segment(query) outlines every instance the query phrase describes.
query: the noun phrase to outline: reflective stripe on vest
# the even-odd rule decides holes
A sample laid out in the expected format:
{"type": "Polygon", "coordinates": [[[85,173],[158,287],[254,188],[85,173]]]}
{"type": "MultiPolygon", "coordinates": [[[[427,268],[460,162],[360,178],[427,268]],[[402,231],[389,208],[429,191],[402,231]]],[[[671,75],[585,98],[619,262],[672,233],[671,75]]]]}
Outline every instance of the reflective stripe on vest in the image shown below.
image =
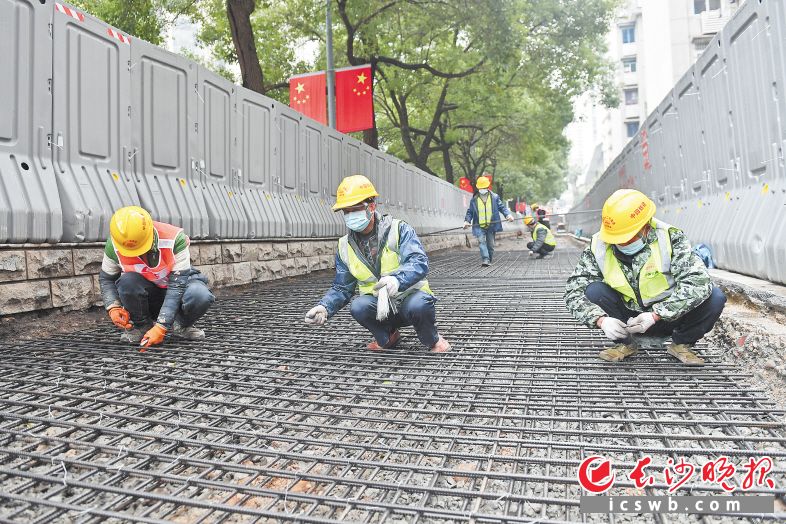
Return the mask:
{"type": "Polygon", "coordinates": [[[127,257],[122,255],[115,249],[118,260],[123,272],[132,272],[137,273],[160,288],[167,288],[168,277],[174,267],[175,261],[175,256],[173,250],[176,237],[183,231],[182,228],[163,223],[153,222],[155,233],[157,237],[157,247],[159,251],[159,261],[157,266],[153,268],[149,267],[140,257],[127,257]]]}
{"type": "MultiPolygon", "coordinates": [[[[650,225],[656,230],[657,240],[649,245],[650,256],[642,268],[638,276],[639,290],[643,306],[649,306],[666,298],[672,294],[675,286],[675,281],[670,271],[672,250],[671,241],[668,231],[671,226],[653,218],[650,225]]],[[[603,281],[622,295],[629,302],[638,302],[635,292],[625,276],[620,262],[613,253],[612,247],[603,242],[597,233],[592,238],[591,249],[598,265],[603,275],[603,281]]]]}
{"type": "Polygon", "coordinates": [[[492,207],[493,197],[489,192],[485,203],[479,195],[477,198],[477,204],[479,220],[479,224],[481,228],[487,228],[492,220],[493,211],[492,207]],[[483,207],[483,211],[481,211],[481,203],[483,207]]]}
{"type": "Polygon", "coordinates": [[[544,242],[547,245],[556,246],[556,242],[555,238],[553,234],[549,228],[542,224],[538,223],[531,233],[532,238],[533,242],[537,240],[537,231],[541,228],[545,229],[547,233],[546,234],[546,238],[544,242]]]}
{"type": "MultiPolygon", "coordinates": [[[[338,251],[340,259],[346,264],[350,272],[358,282],[358,289],[360,294],[369,295],[373,294],[373,287],[379,280],[357,255],[349,242],[347,235],[339,239],[338,251]]],[[[389,230],[387,241],[380,254],[380,270],[382,277],[396,272],[400,266],[399,253],[399,242],[400,238],[399,231],[400,220],[393,219],[389,230]]],[[[395,298],[402,298],[417,290],[433,295],[427,280],[423,279],[399,294],[395,298]]]]}

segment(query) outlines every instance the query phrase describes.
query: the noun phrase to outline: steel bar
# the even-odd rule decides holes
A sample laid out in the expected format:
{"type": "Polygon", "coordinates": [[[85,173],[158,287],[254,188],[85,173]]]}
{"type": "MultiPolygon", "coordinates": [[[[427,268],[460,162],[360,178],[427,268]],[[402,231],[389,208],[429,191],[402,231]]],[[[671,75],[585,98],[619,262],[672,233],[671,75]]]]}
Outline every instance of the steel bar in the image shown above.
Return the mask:
{"type": "MultiPolygon", "coordinates": [[[[723,455],[738,463],[750,457],[772,457],[775,488],[757,487],[750,493],[786,495],[786,433],[782,414],[752,382],[753,377],[722,361],[721,348],[699,347],[709,364],[699,369],[680,366],[659,347],[647,348],[629,362],[612,366],[595,358],[606,344],[598,333],[577,325],[565,310],[561,292],[579,252],[567,248],[541,261],[516,250],[498,252],[493,267],[481,269],[474,251],[455,251],[432,257],[430,281],[436,293],[439,327],[455,348],[441,356],[421,348],[411,328],[404,328],[400,347],[380,354],[364,349],[370,335],[343,310],[322,329],[303,326],[301,317],[330,283],[329,272],[268,284],[244,294],[222,299],[202,322],[209,337],[200,343],[169,340],[164,348],[142,354],[120,343],[112,326],[0,348],[0,520],[10,522],[258,522],[297,520],[308,522],[456,522],[685,521],[686,516],[591,516],[579,513],[577,467],[588,454],[607,455],[620,470],[630,471],[642,456],[651,456],[656,470],[681,457],[699,465],[723,455]]],[[[611,494],[645,494],[622,474],[611,494]]],[[[717,485],[695,481],[691,495],[723,493],[717,485]]],[[[663,495],[668,487],[659,479],[645,493],[663,495]]],[[[746,516],[750,521],[785,518],[778,514],[746,516]]]]}

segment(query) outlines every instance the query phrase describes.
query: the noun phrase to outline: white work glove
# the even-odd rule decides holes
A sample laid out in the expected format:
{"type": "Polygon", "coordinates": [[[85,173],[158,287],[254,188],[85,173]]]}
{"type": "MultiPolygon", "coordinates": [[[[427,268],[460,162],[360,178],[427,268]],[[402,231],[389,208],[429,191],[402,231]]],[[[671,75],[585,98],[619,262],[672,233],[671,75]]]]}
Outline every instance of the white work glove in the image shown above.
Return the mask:
{"type": "Polygon", "coordinates": [[[533,251],[529,251],[529,256],[531,257],[535,255],[536,253],[533,251]]]}
{"type": "Polygon", "coordinates": [[[379,290],[383,288],[383,287],[387,289],[388,295],[389,297],[393,297],[398,293],[399,287],[399,281],[394,277],[389,275],[387,276],[383,276],[379,281],[373,288],[375,297],[377,296],[379,290]]]}
{"type": "Polygon", "coordinates": [[[463,224],[463,229],[468,229],[471,225],[470,223],[465,221],[463,224]]]}
{"type": "Polygon", "coordinates": [[[327,309],[322,304],[316,306],[307,312],[305,318],[305,323],[310,325],[319,326],[323,325],[326,323],[328,315],[327,309]]]}
{"type": "Polygon", "coordinates": [[[615,341],[627,339],[629,335],[626,324],[622,321],[612,317],[606,316],[600,318],[600,327],[608,339],[615,341]]]}
{"type": "Polygon", "coordinates": [[[627,329],[629,333],[645,333],[656,323],[655,314],[651,312],[644,312],[635,317],[627,319],[627,329]]]}
{"type": "Polygon", "coordinates": [[[514,221],[514,217],[512,215],[508,215],[506,218],[506,219],[508,222],[512,222],[514,221]]]}

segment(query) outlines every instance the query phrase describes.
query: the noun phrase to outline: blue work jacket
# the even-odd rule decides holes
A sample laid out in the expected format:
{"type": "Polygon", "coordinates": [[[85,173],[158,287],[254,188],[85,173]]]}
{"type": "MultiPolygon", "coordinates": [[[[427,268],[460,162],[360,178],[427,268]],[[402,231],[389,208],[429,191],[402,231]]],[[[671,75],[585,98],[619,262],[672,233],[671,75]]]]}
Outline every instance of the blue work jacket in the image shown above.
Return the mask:
{"type": "MultiPolygon", "coordinates": [[[[408,224],[400,221],[399,230],[399,261],[400,265],[397,271],[392,274],[398,281],[400,290],[405,290],[427,277],[429,267],[428,257],[414,229],[408,224]]],[[[357,288],[358,282],[337,252],[335,257],[336,275],[332,286],[325,294],[319,303],[327,309],[328,316],[331,317],[350,302],[357,288]]],[[[390,220],[384,220],[381,215],[376,213],[377,227],[382,227],[390,220]]],[[[382,230],[378,238],[382,238],[382,230]]]]}
{"type": "MultiPolygon", "coordinates": [[[[499,196],[490,190],[488,198],[492,198],[492,222],[487,228],[494,232],[499,232],[503,230],[500,213],[506,217],[511,216],[511,212],[499,196]]],[[[476,237],[480,237],[483,231],[480,227],[479,222],[479,215],[477,201],[480,195],[474,195],[471,201],[465,217],[465,222],[472,224],[472,232],[476,237]]]]}

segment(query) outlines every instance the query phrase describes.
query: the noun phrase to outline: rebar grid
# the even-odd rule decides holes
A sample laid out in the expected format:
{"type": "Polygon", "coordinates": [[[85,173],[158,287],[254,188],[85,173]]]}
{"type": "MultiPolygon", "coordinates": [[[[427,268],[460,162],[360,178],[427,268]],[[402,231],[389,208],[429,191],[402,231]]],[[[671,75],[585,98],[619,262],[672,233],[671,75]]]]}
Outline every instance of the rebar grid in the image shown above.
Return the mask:
{"type": "MultiPolygon", "coordinates": [[[[520,251],[499,252],[493,267],[481,269],[475,252],[459,251],[433,257],[430,281],[438,296],[439,329],[455,346],[451,354],[435,355],[421,348],[411,329],[404,329],[400,348],[382,353],[364,350],[370,336],[343,311],[321,329],[304,327],[302,317],[329,284],[330,273],[265,285],[263,290],[220,301],[203,323],[209,338],[199,343],[169,341],[164,349],[141,354],[120,343],[110,327],[1,349],[0,354],[0,520],[16,522],[265,522],[273,520],[391,522],[609,521],[606,515],[584,515],[578,509],[577,465],[589,454],[607,455],[619,470],[628,471],[646,454],[657,467],[683,457],[698,465],[724,454],[739,463],[748,457],[773,456],[775,489],[754,492],[785,494],[786,432],[765,393],[752,388],[735,367],[721,364],[719,350],[702,347],[708,366],[684,368],[659,349],[647,349],[625,364],[610,365],[595,358],[605,342],[597,333],[574,324],[561,301],[564,284],[578,253],[567,249],[543,260],[532,260],[520,251]]],[[[690,517],[616,516],[615,521],[687,521],[690,517]]],[[[611,494],[643,494],[622,474],[611,494]]],[[[693,482],[691,494],[718,494],[720,487],[693,482]]],[[[656,483],[647,493],[663,494],[666,486],[656,483]]],[[[749,518],[784,518],[784,514],[749,518]]]]}

